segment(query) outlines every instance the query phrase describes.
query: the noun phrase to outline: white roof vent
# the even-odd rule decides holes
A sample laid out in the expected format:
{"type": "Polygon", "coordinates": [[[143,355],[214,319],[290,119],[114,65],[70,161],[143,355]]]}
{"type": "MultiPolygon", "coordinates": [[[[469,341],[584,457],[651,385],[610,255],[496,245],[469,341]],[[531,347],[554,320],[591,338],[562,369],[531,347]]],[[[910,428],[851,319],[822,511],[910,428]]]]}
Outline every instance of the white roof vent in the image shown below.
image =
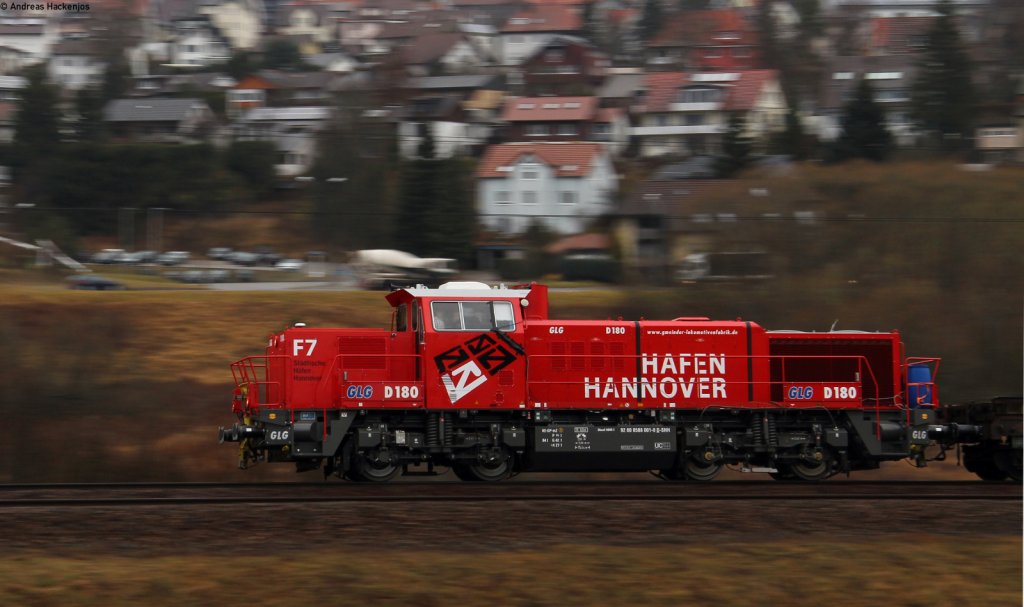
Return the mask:
{"type": "Polygon", "coordinates": [[[453,281],[442,284],[437,288],[440,290],[490,290],[490,287],[485,283],[473,281],[453,281]]]}

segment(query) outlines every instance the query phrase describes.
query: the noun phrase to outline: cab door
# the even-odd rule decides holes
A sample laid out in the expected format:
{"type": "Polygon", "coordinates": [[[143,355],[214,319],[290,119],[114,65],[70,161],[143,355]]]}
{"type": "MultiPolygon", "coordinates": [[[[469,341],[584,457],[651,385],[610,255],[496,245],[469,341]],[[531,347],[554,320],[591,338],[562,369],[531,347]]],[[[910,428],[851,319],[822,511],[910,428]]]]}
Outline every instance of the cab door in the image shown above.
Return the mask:
{"type": "Polygon", "coordinates": [[[507,300],[447,300],[439,298],[424,302],[424,345],[423,354],[424,374],[429,408],[518,408],[525,400],[525,357],[523,349],[523,322],[516,305],[507,300]]]}

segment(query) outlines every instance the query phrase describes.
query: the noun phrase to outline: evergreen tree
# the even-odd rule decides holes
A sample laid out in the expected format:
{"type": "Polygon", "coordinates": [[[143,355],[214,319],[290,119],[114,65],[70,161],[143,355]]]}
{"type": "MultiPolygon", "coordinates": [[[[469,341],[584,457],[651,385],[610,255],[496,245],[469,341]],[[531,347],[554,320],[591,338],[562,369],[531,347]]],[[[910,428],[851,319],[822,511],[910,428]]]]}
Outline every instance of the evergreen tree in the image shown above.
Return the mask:
{"type": "Polygon", "coordinates": [[[402,188],[399,201],[399,213],[396,226],[396,239],[400,248],[418,255],[437,256],[433,250],[444,238],[444,234],[438,234],[436,227],[441,221],[437,201],[439,190],[438,186],[439,182],[438,176],[440,161],[432,158],[418,158],[404,164],[402,178],[402,188]]]}
{"type": "Polygon", "coordinates": [[[839,162],[856,158],[863,158],[879,162],[885,160],[892,148],[892,137],[886,126],[885,115],[880,105],[875,101],[873,88],[867,78],[861,78],[854,96],[845,106],[841,121],[841,131],[832,148],[832,159],[839,162]]]}
{"type": "Polygon", "coordinates": [[[785,116],[785,129],[771,138],[771,153],[786,155],[795,160],[805,160],[809,155],[809,146],[807,136],[800,119],[795,110],[791,108],[785,116]]]}
{"type": "Polygon", "coordinates": [[[474,247],[477,228],[477,217],[475,209],[473,177],[474,164],[470,159],[455,157],[442,161],[439,173],[441,187],[438,192],[436,203],[438,210],[436,216],[437,222],[433,228],[441,238],[437,239],[433,250],[438,256],[458,259],[464,268],[473,262],[475,251],[474,247]]]}
{"type": "Polygon", "coordinates": [[[104,101],[99,92],[92,88],[82,88],[76,95],[76,105],[77,119],[75,125],[75,129],[78,141],[87,142],[98,142],[104,137],[103,105],[104,101]]]}
{"type": "Polygon", "coordinates": [[[918,73],[912,89],[912,113],[919,126],[934,137],[939,138],[941,148],[948,151],[954,151],[962,148],[968,139],[974,116],[974,93],[971,80],[972,66],[957,29],[950,0],[940,0],[935,9],[940,13],[927,36],[923,57],[918,66],[918,73]]]}
{"type": "Polygon", "coordinates": [[[725,178],[731,177],[743,169],[749,164],[752,145],[750,138],[746,135],[746,119],[740,114],[736,113],[730,116],[729,126],[722,143],[722,155],[716,159],[716,171],[720,177],[725,178]]]}
{"type": "Polygon", "coordinates": [[[297,45],[289,39],[283,38],[274,38],[268,42],[265,48],[263,58],[263,67],[269,69],[301,69],[305,66],[302,55],[297,45]]]}
{"type": "Polygon", "coordinates": [[[435,142],[430,124],[420,124],[420,142],[417,148],[417,157],[424,159],[434,159],[436,155],[436,147],[435,142]]]}
{"type": "Polygon", "coordinates": [[[38,65],[28,69],[26,73],[27,82],[19,100],[15,127],[14,142],[20,153],[22,163],[29,164],[39,156],[45,154],[54,148],[59,141],[59,130],[60,114],[57,107],[58,95],[57,89],[48,83],[44,66],[38,65]]]}
{"type": "Polygon", "coordinates": [[[640,33],[643,41],[649,41],[656,35],[663,25],[663,13],[661,4],[661,0],[646,0],[643,7],[643,11],[640,21],[640,33]]]}
{"type": "Polygon", "coordinates": [[[325,245],[352,250],[368,248],[390,248],[392,244],[396,194],[394,185],[398,169],[387,149],[393,134],[385,131],[384,125],[363,116],[364,110],[370,107],[365,99],[356,94],[340,100],[335,117],[318,139],[317,160],[311,173],[315,179],[312,190],[314,214],[311,221],[314,232],[325,245]]]}

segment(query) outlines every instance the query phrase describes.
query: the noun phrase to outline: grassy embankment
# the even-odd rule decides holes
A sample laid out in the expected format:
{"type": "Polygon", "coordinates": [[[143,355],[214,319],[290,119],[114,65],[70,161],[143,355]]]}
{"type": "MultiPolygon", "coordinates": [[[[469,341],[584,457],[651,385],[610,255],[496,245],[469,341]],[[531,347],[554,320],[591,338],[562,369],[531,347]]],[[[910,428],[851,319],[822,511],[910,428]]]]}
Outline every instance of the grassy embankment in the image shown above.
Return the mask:
{"type": "Polygon", "coordinates": [[[1005,537],[938,538],[896,537],[883,543],[863,542],[797,541],[607,548],[599,546],[555,545],[539,550],[516,550],[467,554],[440,552],[380,550],[367,559],[341,551],[309,551],[297,559],[276,555],[133,558],[116,557],[84,559],[26,555],[0,561],[0,603],[10,605],[155,606],[211,605],[297,605],[339,601],[353,605],[461,605],[702,605],[759,606],[773,605],[920,606],[954,605],[996,607],[1021,604],[1020,539],[1005,537]]]}

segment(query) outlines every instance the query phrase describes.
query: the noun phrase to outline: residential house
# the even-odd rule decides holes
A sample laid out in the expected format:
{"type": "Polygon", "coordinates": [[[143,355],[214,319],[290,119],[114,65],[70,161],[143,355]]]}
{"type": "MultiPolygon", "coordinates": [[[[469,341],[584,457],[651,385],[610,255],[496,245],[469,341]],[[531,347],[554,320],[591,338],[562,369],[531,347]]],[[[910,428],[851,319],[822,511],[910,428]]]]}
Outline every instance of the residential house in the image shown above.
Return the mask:
{"type": "Polygon", "coordinates": [[[296,2],[281,5],[277,7],[276,16],[276,34],[289,38],[297,42],[303,53],[308,55],[320,52],[326,44],[336,41],[338,37],[336,22],[327,4],[296,2]]]}
{"type": "Polygon", "coordinates": [[[636,123],[631,132],[637,143],[640,155],[646,157],[665,155],[712,155],[720,153],[723,138],[733,114],[743,117],[746,127],[746,135],[754,141],[756,147],[762,146],[771,133],[783,130],[787,105],[775,70],[750,70],[741,72],[684,73],[680,72],[659,72],[648,74],[633,106],[636,123]]]}
{"type": "Polygon", "coordinates": [[[174,39],[171,45],[171,61],[174,66],[181,67],[198,68],[227,61],[231,55],[229,42],[211,22],[205,17],[186,17],[174,21],[174,39]]]}
{"type": "Polygon", "coordinates": [[[408,73],[415,76],[423,76],[477,72],[483,67],[494,63],[494,59],[488,49],[479,47],[471,38],[460,32],[431,32],[415,37],[402,47],[402,57],[408,73]]]}
{"type": "Polygon", "coordinates": [[[1019,125],[1010,122],[987,123],[975,129],[975,148],[985,162],[994,163],[1017,162],[1024,161],[1024,133],[1019,125]]]}
{"type": "Polygon", "coordinates": [[[593,125],[597,109],[597,98],[590,96],[584,97],[515,97],[507,99],[501,119],[507,126],[502,138],[507,141],[557,141],[566,142],[591,140],[593,133],[593,125]]]}
{"type": "Polygon", "coordinates": [[[628,143],[628,119],[624,110],[620,108],[599,108],[597,98],[592,96],[576,97],[514,97],[506,101],[501,120],[506,126],[501,138],[506,141],[602,142],[613,156],[617,156],[628,143]]]}
{"type": "Polygon", "coordinates": [[[713,159],[699,158],[667,166],[631,190],[616,212],[612,231],[626,271],[651,281],[671,281],[689,255],[705,253],[752,253],[760,260],[759,266],[770,265],[773,238],[784,241],[792,237],[793,230],[816,229],[816,220],[815,197],[806,184],[789,184],[795,189],[783,197],[774,197],[761,178],[725,180],[711,178],[713,159]],[[762,231],[765,223],[767,219],[780,230],[769,237],[762,231]],[[795,221],[782,223],[783,218],[795,221]]]}
{"type": "Polygon", "coordinates": [[[250,109],[267,106],[299,106],[322,105],[329,100],[328,86],[336,76],[328,72],[292,72],[280,70],[261,70],[257,73],[243,78],[227,94],[227,113],[230,119],[250,109]]]}
{"type": "Polygon", "coordinates": [[[882,55],[878,56],[843,56],[833,58],[824,75],[812,128],[820,139],[827,141],[835,140],[840,134],[842,116],[846,105],[854,96],[860,80],[866,78],[874,89],[875,100],[882,108],[885,114],[887,127],[898,146],[909,146],[914,144],[919,133],[911,120],[911,92],[917,69],[915,57],[907,55],[882,55]]]}
{"type": "Polygon", "coordinates": [[[551,95],[579,95],[592,94],[603,82],[610,64],[609,58],[584,39],[565,35],[558,35],[539,46],[533,53],[523,59],[519,68],[521,75],[525,94],[532,96],[551,95]]]}
{"type": "Polygon", "coordinates": [[[264,107],[250,110],[235,122],[236,141],[268,141],[274,144],[278,155],[274,170],[279,178],[289,180],[309,172],[316,158],[316,141],[318,133],[325,127],[331,116],[331,107],[264,107]]]}
{"type": "Polygon", "coordinates": [[[192,143],[205,140],[212,130],[215,115],[203,100],[195,98],[145,98],[143,99],[117,99],[110,101],[104,109],[104,118],[115,140],[145,143],[192,143]]]}
{"type": "Polygon", "coordinates": [[[209,21],[221,34],[227,41],[231,49],[252,50],[256,48],[260,40],[261,34],[266,17],[264,3],[259,0],[216,0],[198,7],[198,13],[207,17],[209,21]]]}
{"type": "Polygon", "coordinates": [[[617,176],[610,155],[602,145],[595,143],[571,143],[540,142],[536,143],[509,143],[489,146],[477,169],[478,186],[477,207],[481,223],[489,229],[502,234],[523,234],[534,221],[559,234],[581,233],[595,220],[613,210],[613,197],[618,185],[617,176]]]}
{"type": "Polygon", "coordinates": [[[682,11],[671,16],[647,46],[647,65],[652,68],[670,70],[705,71],[719,71],[732,72],[759,69],[760,65],[759,42],[756,29],[744,16],[741,11],[734,9],[714,9],[699,11],[682,11]]]}
{"type": "Polygon", "coordinates": [[[416,158],[421,144],[428,132],[433,141],[435,158],[446,158],[457,155],[478,153],[491,136],[494,129],[500,101],[503,97],[500,78],[492,75],[458,75],[416,78],[410,80],[407,87],[411,97],[402,112],[398,124],[399,150],[404,158],[416,158]]]}
{"type": "Polygon", "coordinates": [[[30,53],[21,49],[4,46],[0,46],[0,74],[7,74],[16,73],[36,62],[30,53]]]}
{"type": "Polygon", "coordinates": [[[31,17],[4,17],[0,22],[0,49],[5,49],[4,58],[7,62],[15,61],[22,66],[33,65],[47,60],[50,55],[50,49],[59,40],[59,29],[54,18],[47,16],[31,17]]]}
{"type": "Polygon", "coordinates": [[[609,74],[605,79],[600,88],[596,91],[596,95],[599,99],[599,104],[603,107],[631,108],[637,98],[638,92],[643,90],[645,80],[647,76],[644,72],[637,70],[624,72],[617,71],[609,74]]]}
{"type": "Polygon", "coordinates": [[[11,143],[14,139],[18,100],[21,98],[21,92],[27,84],[27,80],[23,77],[17,76],[0,76],[0,143],[11,143]]]}
{"type": "Polygon", "coordinates": [[[897,55],[916,54],[922,52],[927,42],[928,31],[932,28],[935,22],[934,17],[922,16],[892,16],[888,17],[876,17],[862,23],[865,29],[862,35],[862,49],[861,55],[897,55]]]}
{"type": "Polygon", "coordinates": [[[51,50],[51,57],[47,65],[48,77],[52,83],[64,89],[74,91],[101,84],[107,63],[98,57],[94,42],[86,37],[85,39],[78,39],[62,40],[53,46],[51,50]]]}
{"type": "Polygon", "coordinates": [[[542,46],[557,36],[563,35],[578,36],[581,32],[582,24],[580,12],[573,8],[559,5],[530,5],[511,16],[500,29],[496,43],[499,63],[509,66],[518,65],[531,56],[542,46]]]}

